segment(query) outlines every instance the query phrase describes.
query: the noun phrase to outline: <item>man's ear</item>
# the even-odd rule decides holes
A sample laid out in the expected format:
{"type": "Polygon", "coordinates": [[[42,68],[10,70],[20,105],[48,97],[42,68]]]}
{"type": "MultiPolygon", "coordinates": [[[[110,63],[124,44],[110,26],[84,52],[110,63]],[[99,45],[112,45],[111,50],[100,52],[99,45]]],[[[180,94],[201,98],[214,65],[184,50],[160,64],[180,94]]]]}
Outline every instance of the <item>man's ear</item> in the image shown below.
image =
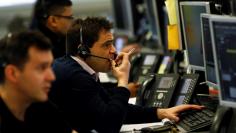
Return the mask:
{"type": "Polygon", "coordinates": [[[16,66],[12,65],[7,65],[5,68],[4,72],[5,74],[5,79],[10,81],[13,82],[17,82],[17,80],[19,76],[20,72],[19,74],[19,70],[16,66]]]}
{"type": "Polygon", "coordinates": [[[54,16],[49,16],[47,20],[47,25],[49,28],[53,28],[57,26],[57,23],[58,19],[54,16]]]}

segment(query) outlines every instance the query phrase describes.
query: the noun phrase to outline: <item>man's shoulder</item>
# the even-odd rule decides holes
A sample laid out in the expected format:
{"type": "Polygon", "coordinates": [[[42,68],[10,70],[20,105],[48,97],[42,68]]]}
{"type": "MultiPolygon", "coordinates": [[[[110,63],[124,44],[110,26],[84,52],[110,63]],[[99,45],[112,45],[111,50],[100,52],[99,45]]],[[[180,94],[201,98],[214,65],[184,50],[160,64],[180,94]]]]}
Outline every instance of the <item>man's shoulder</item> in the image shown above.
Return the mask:
{"type": "Polygon", "coordinates": [[[57,77],[57,79],[59,79],[63,77],[64,77],[63,79],[65,78],[70,79],[74,77],[78,80],[82,78],[77,78],[78,76],[81,77],[91,77],[88,72],[83,69],[81,65],[70,57],[70,56],[67,55],[56,59],[53,64],[53,66],[52,66],[55,73],[57,77]]]}
{"type": "Polygon", "coordinates": [[[53,63],[53,69],[69,69],[73,68],[78,69],[82,69],[82,67],[68,55],[65,55],[65,56],[55,59],[53,63]]]}
{"type": "Polygon", "coordinates": [[[33,127],[37,127],[36,128],[40,127],[37,132],[41,131],[46,132],[44,131],[48,131],[52,132],[54,129],[56,133],[57,131],[55,130],[62,130],[59,132],[66,131],[70,131],[70,128],[68,124],[64,121],[64,117],[62,113],[61,113],[56,105],[49,101],[46,102],[34,103],[28,108],[26,116],[28,122],[32,123],[33,127]],[[53,122],[53,125],[49,125],[52,124],[53,122]]]}

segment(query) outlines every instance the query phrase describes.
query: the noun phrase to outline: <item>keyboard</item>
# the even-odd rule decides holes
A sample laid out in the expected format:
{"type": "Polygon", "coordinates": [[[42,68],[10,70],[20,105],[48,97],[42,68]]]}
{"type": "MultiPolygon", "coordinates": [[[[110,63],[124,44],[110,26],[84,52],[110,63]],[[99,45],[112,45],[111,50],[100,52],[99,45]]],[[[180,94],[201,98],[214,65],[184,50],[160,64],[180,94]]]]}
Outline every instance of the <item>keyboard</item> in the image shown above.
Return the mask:
{"type": "Polygon", "coordinates": [[[213,121],[215,114],[214,112],[208,109],[204,109],[202,110],[192,110],[186,111],[180,114],[180,121],[177,123],[177,127],[181,129],[182,128],[184,132],[198,131],[203,129],[208,131],[213,121]]]}

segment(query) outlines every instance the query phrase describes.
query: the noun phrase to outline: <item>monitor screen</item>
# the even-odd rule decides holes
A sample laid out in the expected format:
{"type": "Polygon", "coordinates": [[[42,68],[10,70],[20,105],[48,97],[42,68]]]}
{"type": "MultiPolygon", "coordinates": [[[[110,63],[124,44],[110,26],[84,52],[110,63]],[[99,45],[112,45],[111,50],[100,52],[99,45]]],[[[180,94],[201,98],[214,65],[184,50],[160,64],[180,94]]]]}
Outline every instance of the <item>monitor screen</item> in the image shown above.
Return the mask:
{"type": "Polygon", "coordinates": [[[210,3],[208,2],[180,2],[181,19],[182,23],[184,39],[185,44],[188,58],[188,60],[190,67],[194,70],[200,70],[204,71],[203,55],[202,51],[201,27],[200,18],[200,14],[203,13],[210,13],[210,3]]]}
{"type": "Polygon", "coordinates": [[[153,65],[155,63],[156,55],[146,55],[144,61],[143,65],[153,65]]]}
{"type": "Polygon", "coordinates": [[[171,87],[173,83],[173,79],[174,81],[173,77],[162,77],[158,86],[158,88],[167,89],[171,88],[171,87]]]}
{"type": "Polygon", "coordinates": [[[236,107],[236,62],[233,60],[236,59],[236,44],[235,46],[236,38],[236,18],[234,17],[220,16],[216,17],[212,17],[210,20],[210,24],[212,31],[213,42],[213,46],[215,51],[214,55],[216,58],[217,73],[216,74],[220,89],[220,104],[224,106],[235,107],[236,107]]]}
{"type": "Polygon", "coordinates": [[[216,76],[216,72],[214,59],[213,54],[213,48],[212,44],[211,37],[210,29],[209,20],[212,15],[208,14],[201,14],[201,21],[202,39],[203,55],[205,70],[205,76],[207,84],[212,87],[217,88],[216,76]]]}
{"type": "Polygon", "coordinates": [[[144,0],[144,3],[146,11],[146,15],[148,23],[148,29],[149,33],[152,33],[149,35],[152,35],[151,38],[152,39],[158,43],[158,46],[162,48],[162,46],[164,50],[167,50],[167,41],[168,43],[167,36],[167,26],[169,22],[168,17],[168,16],[165,4],[165,0],[144,0]]]}
{"type": "Polygon", "coordinates": [[[125,46],[126,45],[128,40],[127,37],[122,36],[118,36],[115,38],[114,45],[116,49],[116,52],[119,54],[125,46]]]}
{"type": "Polygon", "coordinates": [[[112,0],[112,8],[114,20],[114,26],[115,34],[122,35],[127,35],[129,37],[133,37],[134,35],[133,22],[132,15],[131,4],[130,0],[112,0]]]}
{"type": "Polygon", "coordinates": [[[152,34],[153,39],[154,39],[155,41],[156,39],[159,44],[159,45],[163,45],[161,31],[159,17],[159,11],[161,6],[159,6],[157,1],[155,0],[145,0],[144,3],[146,7],[145,10],[146,8],[146,15],[148,20],[149,30],[152,34]]]}

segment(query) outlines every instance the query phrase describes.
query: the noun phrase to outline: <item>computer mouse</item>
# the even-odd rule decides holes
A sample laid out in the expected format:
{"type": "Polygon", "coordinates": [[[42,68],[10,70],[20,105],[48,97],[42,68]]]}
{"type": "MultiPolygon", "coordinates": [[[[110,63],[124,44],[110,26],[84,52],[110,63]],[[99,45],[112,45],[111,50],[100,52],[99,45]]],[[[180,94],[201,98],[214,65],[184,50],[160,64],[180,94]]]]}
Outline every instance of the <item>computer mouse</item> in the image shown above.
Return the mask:
{"type": "Polygon", "coordinates": [[[152,133],[153,129],[149,127],[144,127],[146,128],[142,128],[141,131],[143,133],[152,133]]]}

